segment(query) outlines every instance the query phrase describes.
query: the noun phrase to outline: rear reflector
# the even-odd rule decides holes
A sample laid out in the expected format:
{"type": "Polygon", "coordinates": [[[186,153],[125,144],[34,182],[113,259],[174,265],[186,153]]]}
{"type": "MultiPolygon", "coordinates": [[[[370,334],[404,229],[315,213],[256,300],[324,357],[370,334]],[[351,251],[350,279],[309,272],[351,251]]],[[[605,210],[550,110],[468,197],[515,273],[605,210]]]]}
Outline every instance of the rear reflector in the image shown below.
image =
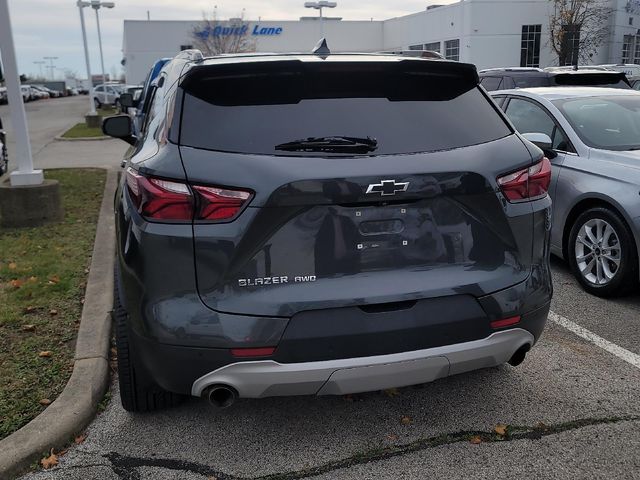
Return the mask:
{"type": "Polygon", "coordinates": [[[183,221],[210,221],[231,220],[239,213],[251,197],[251,193],[243,190],[232,190],[215,187],[195,185],[191,187],[184,183],[145,176],[141,175],[132,168],[128,168],[126,172],[126,181],[130,195],[137,210],[142,216],[150,220],[183,221]]]}
{"type": "Polygon", "coordinates": [[[514,325],[520,322],[521,318],[520,316],[514,316],[516,317],[512,317],[504,319],[497,320],[490,323],[491,327],[495,329],[502,328],[514,325]]]}
{"type": "Polygon", "coordinates": [[[497,182],[506,198],[511,202],[515,202],[531,200],[543,197],[547,194],[551,179],[551,165],[549,160],[545,156],[541,161],[532,166],[498,178],[497,182]]]}
{"type": "Polygon", "coordinates": [[[256,357],[271,356],[275,351],[277,347],[263,347],[261,348],[241,348],[231,349],[231,352],[234,357],[256,357]]]}

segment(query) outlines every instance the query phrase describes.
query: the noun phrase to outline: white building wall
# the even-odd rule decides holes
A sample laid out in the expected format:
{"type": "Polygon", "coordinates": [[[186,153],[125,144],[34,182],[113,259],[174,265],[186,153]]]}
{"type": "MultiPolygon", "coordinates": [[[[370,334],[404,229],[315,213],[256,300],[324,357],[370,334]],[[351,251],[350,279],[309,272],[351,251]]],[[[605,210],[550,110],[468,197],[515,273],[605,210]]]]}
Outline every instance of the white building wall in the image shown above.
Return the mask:
{"type": "MultiPolygon", "coordinates": [[[[194,41],[191,32],[198,27],[199,21],[144,21],[124,20],[124,39],[123,50],[127,83],[136,84],[143,81],[152,64],[159,58],[175,56],[183,45],[193,45],[194,41]]],[[[310,52],[320,38],[320,25],[318,20],[305,20],[303,21],[279,21],[249,22],[249,32],[253,31],[254,26],[282,28],[282,33],[278,35],[262,36],[251,36],[258,52],[310,52]]],[[[382,21],[350,21],[324,20],[325,36],[332,51],[337,52],[368,52],[382,50],[382,21]]]]}
{"type": "MultiPolygon", "coordinates": [[[[460,61],[474,63],[479,68],[520,66],[522,25],[541,25],[540,67],[557,65],[557,57],[550,47],[549,36],[549,17],[552,12],[552,2],[548,0],[466,0],[453,4],[439,7],[384,21],[350,21],[324,20],[325,33],[330,49],[334,52],[365,52],[406,49],[413,45],[440,42],[440,51],[444,54],[444,41],[460,39],[460,61]]],[[[123,50],[127,83],[139,83],[144,79],[150,67],[157,59],[177,55],[181,45],[193,45],[192,32],[198,21],[137,21],[125,20],[123,50]]],[[[298,21],[281,21],[249,22],[249,32],[258,22],[261,27],[281,27],[283,32],[279,35],[253,37],[258,52],[271,52],[310,51],[320,37],[320,24],[318,20],[307,19],[298,21]]],[[[624,35],[636,35],[640,30],[640,0],[610,0],[612,14],[609,19],[611,31],[609,38],[593,57],[590,64],[620,63],[624,35]],[[633,19],[629,26],[629,18],[633,19]]],[[[640,34],[636,43],[640,46],[640,34]]]]}

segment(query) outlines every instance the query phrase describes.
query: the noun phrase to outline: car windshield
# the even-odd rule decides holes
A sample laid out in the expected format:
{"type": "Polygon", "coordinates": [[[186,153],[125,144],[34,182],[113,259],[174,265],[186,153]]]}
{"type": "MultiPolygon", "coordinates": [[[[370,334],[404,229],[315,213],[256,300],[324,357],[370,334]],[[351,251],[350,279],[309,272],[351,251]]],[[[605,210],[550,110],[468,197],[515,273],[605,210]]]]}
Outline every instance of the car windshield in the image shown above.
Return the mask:
{"type": "Polygon", "coordinates": [[[616,151],[633,150],[640,149],[640,95],[626,95],[624,96],[604,96],[558,100],[552,101],[560,110],[584,143],[590,147],[616,151]]]}

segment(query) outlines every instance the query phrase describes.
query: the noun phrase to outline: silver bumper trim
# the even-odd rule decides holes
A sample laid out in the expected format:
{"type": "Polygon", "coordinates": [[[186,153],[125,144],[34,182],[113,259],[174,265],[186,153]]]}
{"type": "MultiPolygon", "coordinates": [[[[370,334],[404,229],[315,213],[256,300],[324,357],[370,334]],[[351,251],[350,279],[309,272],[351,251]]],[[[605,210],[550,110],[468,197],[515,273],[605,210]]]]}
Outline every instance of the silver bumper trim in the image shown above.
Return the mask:
{"type": "Polygon", "coordinates": [[[534,345],[534,336],[527,331],[517,328],[494,333],[483,339],[462,343],[414,351],[385,355],[300,363],[283,364],[270,360],[238,362],[224,366],[197,379],[192,385],[192,395],[200,397],[205,387],[216,384],[222,384],[234,387],[241,398],[257,398],[273,396],[342,394],[363,392],[430,382],[436,379],[477,369],[495,366],[506,363],[518,349],[525,345],[534,345]]]}

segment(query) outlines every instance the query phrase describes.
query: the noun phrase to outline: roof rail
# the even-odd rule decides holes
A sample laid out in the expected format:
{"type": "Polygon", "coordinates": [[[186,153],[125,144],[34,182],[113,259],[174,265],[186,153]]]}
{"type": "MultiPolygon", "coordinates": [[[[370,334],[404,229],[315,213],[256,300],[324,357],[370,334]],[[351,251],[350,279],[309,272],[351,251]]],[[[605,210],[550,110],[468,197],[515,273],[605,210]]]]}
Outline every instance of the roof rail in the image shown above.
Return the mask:
{"type": "Polygon", "coordinates": [[[177,54],[174,58],[177,59],[182,59],[190,61],[198,62],[204,59],[202,52],[198,49],[186,49],[177,54]]]}

